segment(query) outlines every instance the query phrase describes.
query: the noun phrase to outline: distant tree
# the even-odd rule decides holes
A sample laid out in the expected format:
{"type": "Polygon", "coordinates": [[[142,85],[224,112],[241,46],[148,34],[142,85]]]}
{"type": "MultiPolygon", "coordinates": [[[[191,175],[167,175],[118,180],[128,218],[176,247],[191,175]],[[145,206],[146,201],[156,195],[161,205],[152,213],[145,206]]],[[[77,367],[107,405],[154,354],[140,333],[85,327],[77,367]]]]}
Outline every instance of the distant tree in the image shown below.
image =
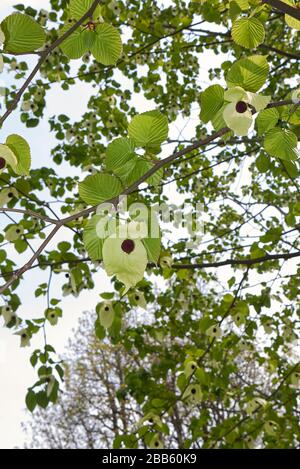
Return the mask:
{"type": "MultiPolygon", "coordinates": [[[[150,445],[154,448],[158,444],[167,448],[183,448],[186,441],[195,440],[190,444],[194,448],[201,448],[206,441],[212,427],[221,427],[235,421],[236,415],[240,413],[246,419],[259,405],[266,405],[266,399],[271,388],[271,379],[267,372],[258,366],[248,352],[236,358],[236,369],[232,368],[231,389],[224,402],[222,395],[222,385],[216,387],[216,397],[204,402],[200,400],[194,403],[188,398],[188,405],[179,402],[166,414],[162,422],[157,412],[148,412],[149,405],[142,405],[137,393],[137,388],[143,380],[148,381],[150,370],[159,366],[159,349],[155,349],[155,342],[148,337],[146,346],[152,349],[143,360],[137,353],[126,351],[122,345],[100,342],[95,335],[93,325],[93,316],[89,313],[85,313],[72,339],[70,340],[64,360],[65,374],[65,384],[56,404],[37,411],[29,418],[23,426],[27,436],[26,447],[37,449],[42,448],[58,449],[77,448],[91,449],[116,447],[122,442],[131,447],[144,447],[143,443],[138,444],[137,439],[127,435],[136,431],[143,433],[148,432],[152,437],[150,445]],[[246,414],[241,410],[240,401],[251,389],[256,391],[256,398],[249,402],[246,414]],[[203,427],[199,427],[199,413],[203,427]]],[[[254,438],[251,431],[242,438],[241,447],[262,447],[262,440],[254,438]]],[[[170,374],[167,378],[167,390],[172,393],[176,390],[176,378],[170,374]]],[[[213,376],[202,371],[198,376],[203,386],[207,385],[213,376]]],[[[216,384],[219,380],[220,366],[215,362],[216,384]]],[[[238,436],[234,430],[228,441],[233,441],[238,436]]],[[[156,385],[161,385],[164,381],[158,378],[156,385]]]]}

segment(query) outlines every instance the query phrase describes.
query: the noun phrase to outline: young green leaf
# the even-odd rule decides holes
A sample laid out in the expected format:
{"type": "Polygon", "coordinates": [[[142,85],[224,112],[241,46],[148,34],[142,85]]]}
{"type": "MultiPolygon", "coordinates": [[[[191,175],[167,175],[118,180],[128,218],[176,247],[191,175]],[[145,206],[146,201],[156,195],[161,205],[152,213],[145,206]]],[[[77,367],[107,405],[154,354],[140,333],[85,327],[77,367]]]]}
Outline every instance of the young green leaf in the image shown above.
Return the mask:
{"type": "Polygon", "coordinates": [[[269,67],[266,56],[254,55],[246,58],[240,59],[233,64],[229,70],[226,76],[226,81],[229,87],[236,86],[240,86],[247,91],[256,92],[263,86],[267,78],[269,70],[269,67]]]}
{"type": "Polygon", "coordinates": [[[107,169],[113,171],[124,166],[131,158],[134,154],[135,146],[134,140],[129,138],[121,137],[116,139],[108,145],[106,152],[106,165],[107,169]]]}
{"type": "Polygon", "coordinates": [[[263,24],[256,18],[252,17],[253,18],[241,18],[234,22],[232,30],[232,37],[235,43],[243,47],[250,49],[256,48],[263,43],[265,36],[265,32],[263,24]]]}
{"type": "Polygon", "coordinates": [[[284,129],[277,128],[270,129],[267,133],[264,140],[264,147],[267,152],[271,155],[278,158],[289,161],[292,160],[296,160],[298,156],[297,147],[297,136],[291,131],[284,129]]]}
{"type": "Polygon", "coordinates": [[[3,31],[5,36],[4,50],[9,52],[16,53],[24,53],[34,51],[40,48],[44,45],[46,38],[45,30],[31,17],[25,14],[13,13],[4,19],[0,26],[3,31]]]}
{"type": "Polygon", "coordinates": [[[205,123],[209,122],[215,115],[218,110],[223,106],[224,100],[224,89],[219,85],[212,85],[202,92],[201,97],[201,106],[200,119],[205,123]]]}
{"type": "Polygon", "coordinates": [[[15,155],[17,159],[17,165],[13,166],[12,167],[15,173],[19,175],[28,175],[30,170],[31,160],[31,154],[29,145],[26,140],[22,137],[16,134],[11,134],[13,135],[8,136],[6,142],[7,146],[12,150],[15,155]]]}
{"type": "Polygon", "coordinates": [[[167,139],[168,135],[168,123],[167,118],[158,111],[157,110],[153,110],[135,116],[130,123],[128,129],[129,137],[132,138],[137,146],[150,148],[154,147],[155,148],[159,146],[167,139]]]}
{"type": "Polygon", "coordinates": [[[120,181],[114,176],[107,174],[102,174],[98,173],[93,175],[88,176],[83,182],[79,183],[79,194],[82,200],[91,205],[96,205],[102,203],[115,197],[119,195],[122,191],[122,187],[120,181]]]}

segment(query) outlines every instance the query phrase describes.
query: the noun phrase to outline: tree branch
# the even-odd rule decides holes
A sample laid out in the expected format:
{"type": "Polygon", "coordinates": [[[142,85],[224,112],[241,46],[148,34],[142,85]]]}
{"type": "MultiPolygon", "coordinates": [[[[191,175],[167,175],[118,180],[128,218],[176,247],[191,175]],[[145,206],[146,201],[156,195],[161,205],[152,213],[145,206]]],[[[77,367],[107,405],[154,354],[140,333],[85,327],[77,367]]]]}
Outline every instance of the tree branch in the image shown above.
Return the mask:
{"type": "MultiPolygon", "coordinates": [[[[229,132],[231,128],[225,127],[203,139],[159,161],[149,170],[145,174],[126,189],[121,194],[104,202],[109,203],[113,205],[117,205],[122,197],[131,193],[138,188],[140,184],[144,182],[151,176],[159,170],[184,155],[206,145],[229,132]]],[[[98,206],[96,205],[60,220],[53,220],[50,222],[55,224],[55,227],[44,241],[30,261],[14,274],[10,280],[0,288],[0,294],[8,288],[9,286],[29,269],[61,227],[80,217],[86,216],[96,211],[98,206]]],[[[216,267],[224,265],[235,265],[239,264],[250,265],[267,260],[282,258],[287,259],[300,255],[300,253],[294,253],[290,254],[267,256],[258,259],[228,260],[220,263],[202,264],[183,264],[179,266],[174,265],[174,268],[183,268],[188,269],[195,268],[216,267]]],[[[288,100],[275,103],[270,103],[267,107],[272,107],[293,104],[292,100],[288,100]]],[[[32,212],[32,216],[40,217],[40,214],[32,212]]],[[[1,211],[5,212],[6,208],[1,211]]]]}
{"type": "Polygon", "coordinates": [[[290,5],[279,0],[262,0],[262,4],[267,4],[288,15],[291,16],[296,19],[300,20],[300,9],[290,6],[290,5]]]}
{"type": "Polygon", "coordinates": [[[290,253],[275,254],[263,256],[258,258],[248,259],[228,259],[224,261],[207,263],[187,264],[176,264],[172,266],[175,269],[201,269],[205,268],[218,267],[230,265],[245,265],[250,266],[254,264],[260,263],[273,260],[284,259],[286,260],[300,256],[300,251],[296,252],[290,253]]]}
{"type": "Polygon", "coordinates": [[[7,213],[5,212],[17,213],[25,215],[29,215],[33,217],[33,218],[37,218],[52,224],[58,224],[59,222],[59,220],[57,219],[53,219],[51,218],[29,209],[23,210],[24,209],[12,208],[0,208],[0,213],[7,213]]]}

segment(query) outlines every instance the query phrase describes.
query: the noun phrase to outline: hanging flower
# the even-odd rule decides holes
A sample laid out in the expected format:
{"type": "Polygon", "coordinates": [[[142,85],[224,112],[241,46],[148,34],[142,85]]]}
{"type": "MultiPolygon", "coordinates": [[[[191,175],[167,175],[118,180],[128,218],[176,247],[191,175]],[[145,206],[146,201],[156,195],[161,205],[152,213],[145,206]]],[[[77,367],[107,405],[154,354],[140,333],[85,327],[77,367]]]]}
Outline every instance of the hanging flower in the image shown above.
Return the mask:
{"type": "Polygon", "coordinates": [[[56,382],[57,382],[54,376],[55,375],[50,375],[47,379],[47,387],[46,391],[47,397],[51,397],[50,396],[54,388],[56,382]]]}
{"type": "Polygon", "coordinates": [[[246,444],[249,449],[253,449],[255,445],[255,441],[249,434],[247,437],[246,435],[245,442],[246,444]]]}
{"type": "Polygon", "coordinates": [[[105,269],[108,275],[115,275],[125,286],[124,294],[132,287],[134,287],[137,283],[143,279],[144,273],[147,266],[147,252],[141,239],[146,236],[141,223],[131,222],[126,225],[119,225],[117,232],[109,236],[103,243],[103,260],[105,269]]]}
{"type": "Polygon", "coordinates": [[[264,109],[270,101],[270,96],[262,96],[258,94],[245,91],[242,87],[237,86],[228,89],[224,94],[224,99],[229,102],[225,107],[223,111],[223,117],[226,124],[229,128],[233,130],[236,135],[241,136],[246,136],[253,122],[253,112],[258,112],[264,109]]]}
{"type": "Polygon", "coordinates": [[[206,330],[206,334],[210,337],[214,339],[217,339],[221,337],[221,331],[220,327],[216,324],[214,325],[213,325],[206,330]]]}
{"type": "Polygon", "coordinates": [[[156,414],[152,412],[150,412],[147,414],[139,421],[138,426],[140,426],[144,424],[155,425],[161,426],[162,424],[160,417],[156,414]]]}
{"type": "Polygon", "coordinates": [[[277,423],[273,421],[269,420],[264,423],[264,429],[266,433],[270,436],[274,436],[276,434],[278,427],[277,423]]]}
{"type": "Polygon", "coordinates": [[[253,399],[247,403],[246,410],[247,414],[251,416],[261,407],[264,407],[266,403],[265,399],[261,398],[255,398],[253,399]]]}
{"type": "Polygon", "coordinates": [[[12,323],[14,326],[18,326],[20,322],[20,320],[12,309],[9,305],[6,305],[1,308],[0,313],[2,316],[4,320],[4,326],[7,327],[7,326],[10,327],[12,323]]]}
{"type": "Polygon", "coordinates": [[[14,168],[17,166],[18,162],[16,157],[12,150],[6,145],[2,144],[0,144],[0,174],[2,173],[5,168],[6,168],[7,164],[14,168]]]}
{"type": "Polygon", "coordinates": [[[169,254],[164,254],[166,255],[161,256],[159,260],[159,264],[163,269],[166,268],[171,268],[173,263],[172,258],[169,254]]]}
{"type": "Polygon", "coordinates": [[[102,326],[106,328],[110,328],[113,322],[115,316],[115,312],[111,301],[106,301],[102,303],[101,303],[99,307],[97,309],[99,321],[102,326]]]}
{"type": "Polygon", "coordinates": [[[14,188],[4,188],[0,193],[0,207],[4,207],[6,205],[15,198],[18,198],[18,191],[14,188]]]}
{"type": "Polygon", "coordinates": [[[300,385],[300,372],[296,371],[291,374],[291,382],[292,386],[298,388],[300,385]]]}
{"type": "Polygon", "coordinates": [[[139,291],[135,291],[137,292],[133,292],[130,296],[129,294],[129,300],[132,306],[138,306],[146,310],[147,310],[147,304],[143,293],[139,291]]]}
{"type": "Polygon", "coordinates": [[[33,112],[37,111],[38,107],[34,102],[30,101],[23,101],[22,105],[21,106],[21,110],[25,112],[33,112]]]}
{"type": "Polygon", "coordinates": [[[156,434],[151,440],[149,444],[149,449],[163,449],[163,444],[158,434],[156,434]]]}
{"type": "Polygon", "coordinates": [[[25,347],[30,346],[31,333],[27,330],[29,329],[23,329],[15,333],[15,335],[19,335],[21,340],[20,341],[20,347],[25,347]]]}
{"type": "Polygon", "coordinates": [[[193,406],[201,402],[203,396],[200,385],[196,384],[190,384],[186,389],[183,395],[182,399],[187,401],[186,402],[191,406],[193,406]]]}
{"type": "Polygon", "coordinates": [[[198,367],[197,363],[194,361],[188,361],[185,365],[184,369],[184,373],[187,378],[194,374],[198,367]]]}
{"type": "Polygon", "coordinates": [[[18,224],[14,225],[13,225],[8,228],[5,233],[5,239],[8,241],[13,242],[19,239],[23,233],[24,231],[24,229],[22,225],[16,225],[18,224]]]}
{"type": "Polygon", "coordinates": [[[246,315],[240,312],[238,312],[233,316],[233,320],[236,326],[239,327],[244,324],[246,319],[246,315]]]}
{"type": "Polygon", "coordinates": [[[45,313],[45,316],[46,318],[52,326],[53,326],[57,325],[59,316],[57,311],[56,310],[52,308],[48,308],[45,313]]]}

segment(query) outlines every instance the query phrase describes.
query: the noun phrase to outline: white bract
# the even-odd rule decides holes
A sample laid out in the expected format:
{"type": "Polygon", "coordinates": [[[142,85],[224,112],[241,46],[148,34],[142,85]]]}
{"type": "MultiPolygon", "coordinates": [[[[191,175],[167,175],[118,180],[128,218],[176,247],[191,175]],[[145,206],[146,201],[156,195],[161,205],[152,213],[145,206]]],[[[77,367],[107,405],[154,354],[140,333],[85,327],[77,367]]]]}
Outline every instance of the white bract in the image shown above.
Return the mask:
{"type": "Polygon", "coordinates": [[[188,361],[185,365],[184,369],[184,373],[187,378],[194,374],[198,367],[197,363],[194,361],[188,361]]]}
{"type": "Polygon", "coordinates": [[[163,449],[163,444],[158,434],[156,434],[152,439],[150,442],[149,447],[149,449],[163,449]]]}
{"type": "Polygon", "coordinates": [[[25,347],[30,346],[30,343],[31,335],[28,331],[27,329],[23,329],[15,333],[15,335],[19,335],[21,340],[20,341],[20,347],[25,347]]]}
{"type": "Polygon", "coordinates": [[[143,293],[139,291],[136,291],[132,293],[129,298],[130,301],[133,306],[138,306],[146,310],[147,310],[147,304],[143,293]]]}
{"type": "Polygon", "coordinates": [[[196,384],[190,384],[186,389],[183,395],[182,399],[184,400],[191,406],[197,405],[201,401],[203,396],[200,385],[196,384]]]}
{"type": "Polygon", "coordinates": [[[210,337],[214,339],[217,339],[221,337],[221,330],[218,324],[214,324],[216,325],[213,325],[206,330],[206,334],[210,337]]]}
{"type": "Polygon", "coordinates": [[[115,314],[112,302],[110,301],[106,301],[101,304],[98,313],[99,320],[101,325],[106,328],[110,328],[113,322],[115,314]]]}
{"type": "Polygon", "coordinates": [[[258,112],[264,109],[270,101],[270,96],[262,96],[258,94],[245,91],[242,87],[237,86],[228,89],[224,94],[224,99],[228,102],[223,111],[223,117],[226,124],[230,129],[234,131],[235,135],[242,136],[246,136],[254,120],[253,115],[254,112],[258,112]]]}
{"type": "Polygon", "coordinates": [[[18,325],[20,321],[17,317],[17,316],[10,306],[6,305],[1,308],[0,313],[2,316],[4,320],[4,325],[5,327],[8,326],[11,321],[15,320],[15,325],[18,325]]]}
{"type": "Polygon", "coordinates": [[[57,325],[58,321],[58,315],[55,309],[49,308],[46,312],[46,318],[52,326],[53,326],[57,325]]]}
{"type": "Polygon", "coordinates": [[[144,273],[147,266],[147,252],[141,239],[144,237],[143,229],[141,223],[131,222],[126,225],[119,225],[117,232],[111,235],[104,241],[103,248],[103,257],[104,267],[108,275],[116,275],[117,279],[125,285],[124,295],[131,287],[134,287],[137,283],[143,279],[144,273]]]}
{"type": "Polygon", "coordinates": [[[4,207],[6,205],[12,200],[15,198],[18,198],[18,192],[15,188],[11,187],[13,188],[4,188],[0,193],[0,207],[4,207]]]}
{"type": "Polygon", "coordinates": [[[169,255],[163,255],[165,256],[161,256],[159,260],[159,263],[162,268],[171,268],[172,266],[172,257],[169,255]]]}

